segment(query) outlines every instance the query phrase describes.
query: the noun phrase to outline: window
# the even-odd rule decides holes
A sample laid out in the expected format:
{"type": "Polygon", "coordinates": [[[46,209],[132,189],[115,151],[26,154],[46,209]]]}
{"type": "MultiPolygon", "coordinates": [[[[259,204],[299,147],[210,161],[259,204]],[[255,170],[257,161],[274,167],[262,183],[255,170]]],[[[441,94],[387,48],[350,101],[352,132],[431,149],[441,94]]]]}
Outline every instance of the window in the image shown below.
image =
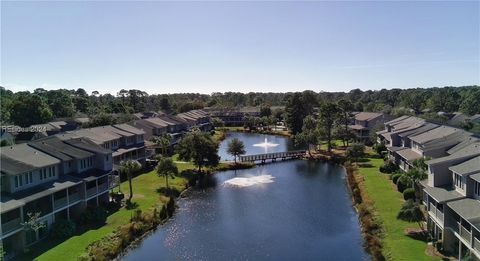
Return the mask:
{"type": "Polygon", "coordinates": [[[50,166],[48,169],[48,176],[51,177],[52,177],[52,170],[50,166]]]}
{"type": "Polygon", "coordinates": [[[480,196],[480,182],[475,182],[475,184],[474,193],[478,196],[480,196]]]}
{"type": "Polygon", "coordinates": [[[34,182],[33,181],[33,174],[34,173],[30,172],[27,174],[29,175],[30,183],[34,182]]]}
{"type": "Polygon", "coordinates": [[[17,176],[19,177],[19,186],[23,186],[23,176],[21,175],[17,176]]]}
{"type": "Polygon", "coordinates": [[[460,175],[456,174],[455,175],[455,186],[462,189],[464,188],[462,180],[462,177],[460,175]]]}
{"type": "Polygon", "coordinates": [[[15,176],[15,188],[18,188],[19,184],[18,176],[15,176]]]}

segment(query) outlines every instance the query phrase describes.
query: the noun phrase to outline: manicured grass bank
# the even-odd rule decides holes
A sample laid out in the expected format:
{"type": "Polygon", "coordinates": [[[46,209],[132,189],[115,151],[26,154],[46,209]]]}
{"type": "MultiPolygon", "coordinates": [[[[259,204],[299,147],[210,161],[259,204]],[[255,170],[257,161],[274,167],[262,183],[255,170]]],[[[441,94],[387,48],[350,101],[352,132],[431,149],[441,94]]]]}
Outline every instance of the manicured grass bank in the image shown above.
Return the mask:
{"type": "MultiPolygon", "coordinates": [[[[64,261],[77,260],[78,256],[85,252],[87,246],[91,243],[101,239],[115,230],[121,225],[129,223],[131,217],[136,209],[140,209],[143,211],[150,209],[156,206],[160,206],[166,203],[168,198],[158,193],[157,189],[161,187],[165,187],[165,181],[164,177],[158,177],[154,170],[136,177],[133,180],[133,191],[134,196],[132,201],[139,206],[134,209],[130,209],[122,208],[108,217],[105,225],[97,229],[89,230],[82,234],[70,238],[60,244],[41,254],[33,253],[24,260],[29,260],[33,259],[43,261],[60,260],[64,261]]],[[[177,177],[169,181],[169,185],[181,191],[185,189],[186,179],[177,177]]],[[[121,191],[125,193],[128,198],[128,182],[121,183],[121,191]]],[[[183,168],[190,166],[187,162],[183,168]]],[[[42,249],[41,244],[37,249],[42,249]]]]}
{"type": "Polygon", "coordinates": [[[384,229],[383,248],[384,255],[390,260],[404,260],[409,261],[413,260],[417,261],[426,260],[441,260],[437,258],[428,256],[425,253],[427,245],[425,242],[408,237],[405,233],[405,228],[417,228],[416,223],[410,223],[396,219],[396,216],[400,209],[403,202],[403,198],[402,194],[395,190],[388,176],[379,172],[379,168],[383,163],[383,159],[369,158],[370,167],[359,167],[358,171],[360,175],[364,177],[364,187],[369,197],[374,203],[376,213],[381,221],[384,229]]]}

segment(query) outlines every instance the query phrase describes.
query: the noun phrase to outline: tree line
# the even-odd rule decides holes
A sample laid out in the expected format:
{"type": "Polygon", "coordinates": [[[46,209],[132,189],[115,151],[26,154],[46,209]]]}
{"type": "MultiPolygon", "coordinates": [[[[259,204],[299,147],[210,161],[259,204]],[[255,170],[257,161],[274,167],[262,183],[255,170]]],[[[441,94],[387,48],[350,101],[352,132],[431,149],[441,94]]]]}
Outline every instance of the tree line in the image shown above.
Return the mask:
{"type": "MultiPolygon", "coordinates": [[[[465,86],[459,87],[400,89],[387,89],[363,91],[359,89],[355,89],[348,92],[316,92],[308,90],[296,93],[251,92],[247,93],[230,92],[206,94],[190,93],[164,94],[153,95],[137,89],[127,90],[123,89],[115,94],[100,94],[97,90],[89,94],[83,89],[72,90],[62,89],[54,90],[36,89],[32,92],[23,91],[15,93],[0,86],[0,103],[1,123],[25,126],[44,123],[59,118],[67,118],[80,114],[98,118],[99,123],[113,121],[105,115],[117,114],[124,121],[129,120],[128,115],[139,112],[150,111],[162,111],[173,114],[206,107],[221,108],[234,108],[252,106],[267,108],[274,106],[286,106],[292,108],[292,103],[302,103],[303,107],[300,113],[311,114],[314,108],[330,101],[346,100],[351,102],[354,111],[374,111],[390,113],[397,113],[402,110],[410,110],[417,114],[426,109],[436,112],[442,111],[447,112],[461,111],[469,115],[480,113],[480,86],[465,86]]],[[[264,111],[267,117],[276,113],[264,111]]],[[[295,126],[301,126],[300,121],[292,122],[295,126]]]]}

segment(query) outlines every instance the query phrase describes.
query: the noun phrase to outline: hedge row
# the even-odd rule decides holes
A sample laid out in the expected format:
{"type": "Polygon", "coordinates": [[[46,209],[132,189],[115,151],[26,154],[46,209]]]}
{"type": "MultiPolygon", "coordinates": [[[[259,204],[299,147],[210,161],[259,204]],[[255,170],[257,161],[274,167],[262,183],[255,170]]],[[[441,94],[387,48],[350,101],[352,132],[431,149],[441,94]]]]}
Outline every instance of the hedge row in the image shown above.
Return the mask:
{"type": "Polygon", "coordinates": [[[381,261],[386,260],[382,252],[382,246],[381,239],[383,231],[380,220],[376,217],[374,207],[373,209],[373,204],[366,194],[363,185],[363,178],[357,174],[355,168],[351,165],[346,165],[347,175],[347,179],[348,183],[356,209],[357,209],[364,237],[364,246],[367,252],[372,256],[372,260],[381,261]]]}
{"type": "Polygon", "coordinates": [[[136,210],[129,223],[121,226],[114,232],[99,240],[89,245],[85,254],[84,254],[77,259],[80,261],[103,261],[115,259],[122,252],[135,240],[139,238],[149,231],[153,229],[173,215],[175,208],[174,198],[170,197],[168,202],[159,210],[156,208],[147,212],[142,213],[142,210],[136,210]]]}

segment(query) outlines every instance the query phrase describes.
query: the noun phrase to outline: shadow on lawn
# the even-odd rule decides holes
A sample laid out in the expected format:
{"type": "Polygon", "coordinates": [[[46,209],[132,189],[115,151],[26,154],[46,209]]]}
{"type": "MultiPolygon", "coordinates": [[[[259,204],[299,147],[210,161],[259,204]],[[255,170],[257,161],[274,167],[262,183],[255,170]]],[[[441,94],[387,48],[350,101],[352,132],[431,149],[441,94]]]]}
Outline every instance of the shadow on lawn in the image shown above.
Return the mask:
{"type": "MultiPolygon", "coordinates": [[[[40,241],[29,248],[27,252],[19,256],[17,256],[15,260],[22,261],[28,261],[33,260],[64,242],[69,239],[73,237],[80,236],[89,231],[99,229],[105,226],[107,218],[114,213],[120,209],[120,207],[112,204],[105,207],[107,214],[103,220],[85,225],[77,225],[75,233],[71,237],[63,238],[54,238],[50,235],[40,241]]],[[[76,223],[78,224],[78,220],[76,223]]]]}

